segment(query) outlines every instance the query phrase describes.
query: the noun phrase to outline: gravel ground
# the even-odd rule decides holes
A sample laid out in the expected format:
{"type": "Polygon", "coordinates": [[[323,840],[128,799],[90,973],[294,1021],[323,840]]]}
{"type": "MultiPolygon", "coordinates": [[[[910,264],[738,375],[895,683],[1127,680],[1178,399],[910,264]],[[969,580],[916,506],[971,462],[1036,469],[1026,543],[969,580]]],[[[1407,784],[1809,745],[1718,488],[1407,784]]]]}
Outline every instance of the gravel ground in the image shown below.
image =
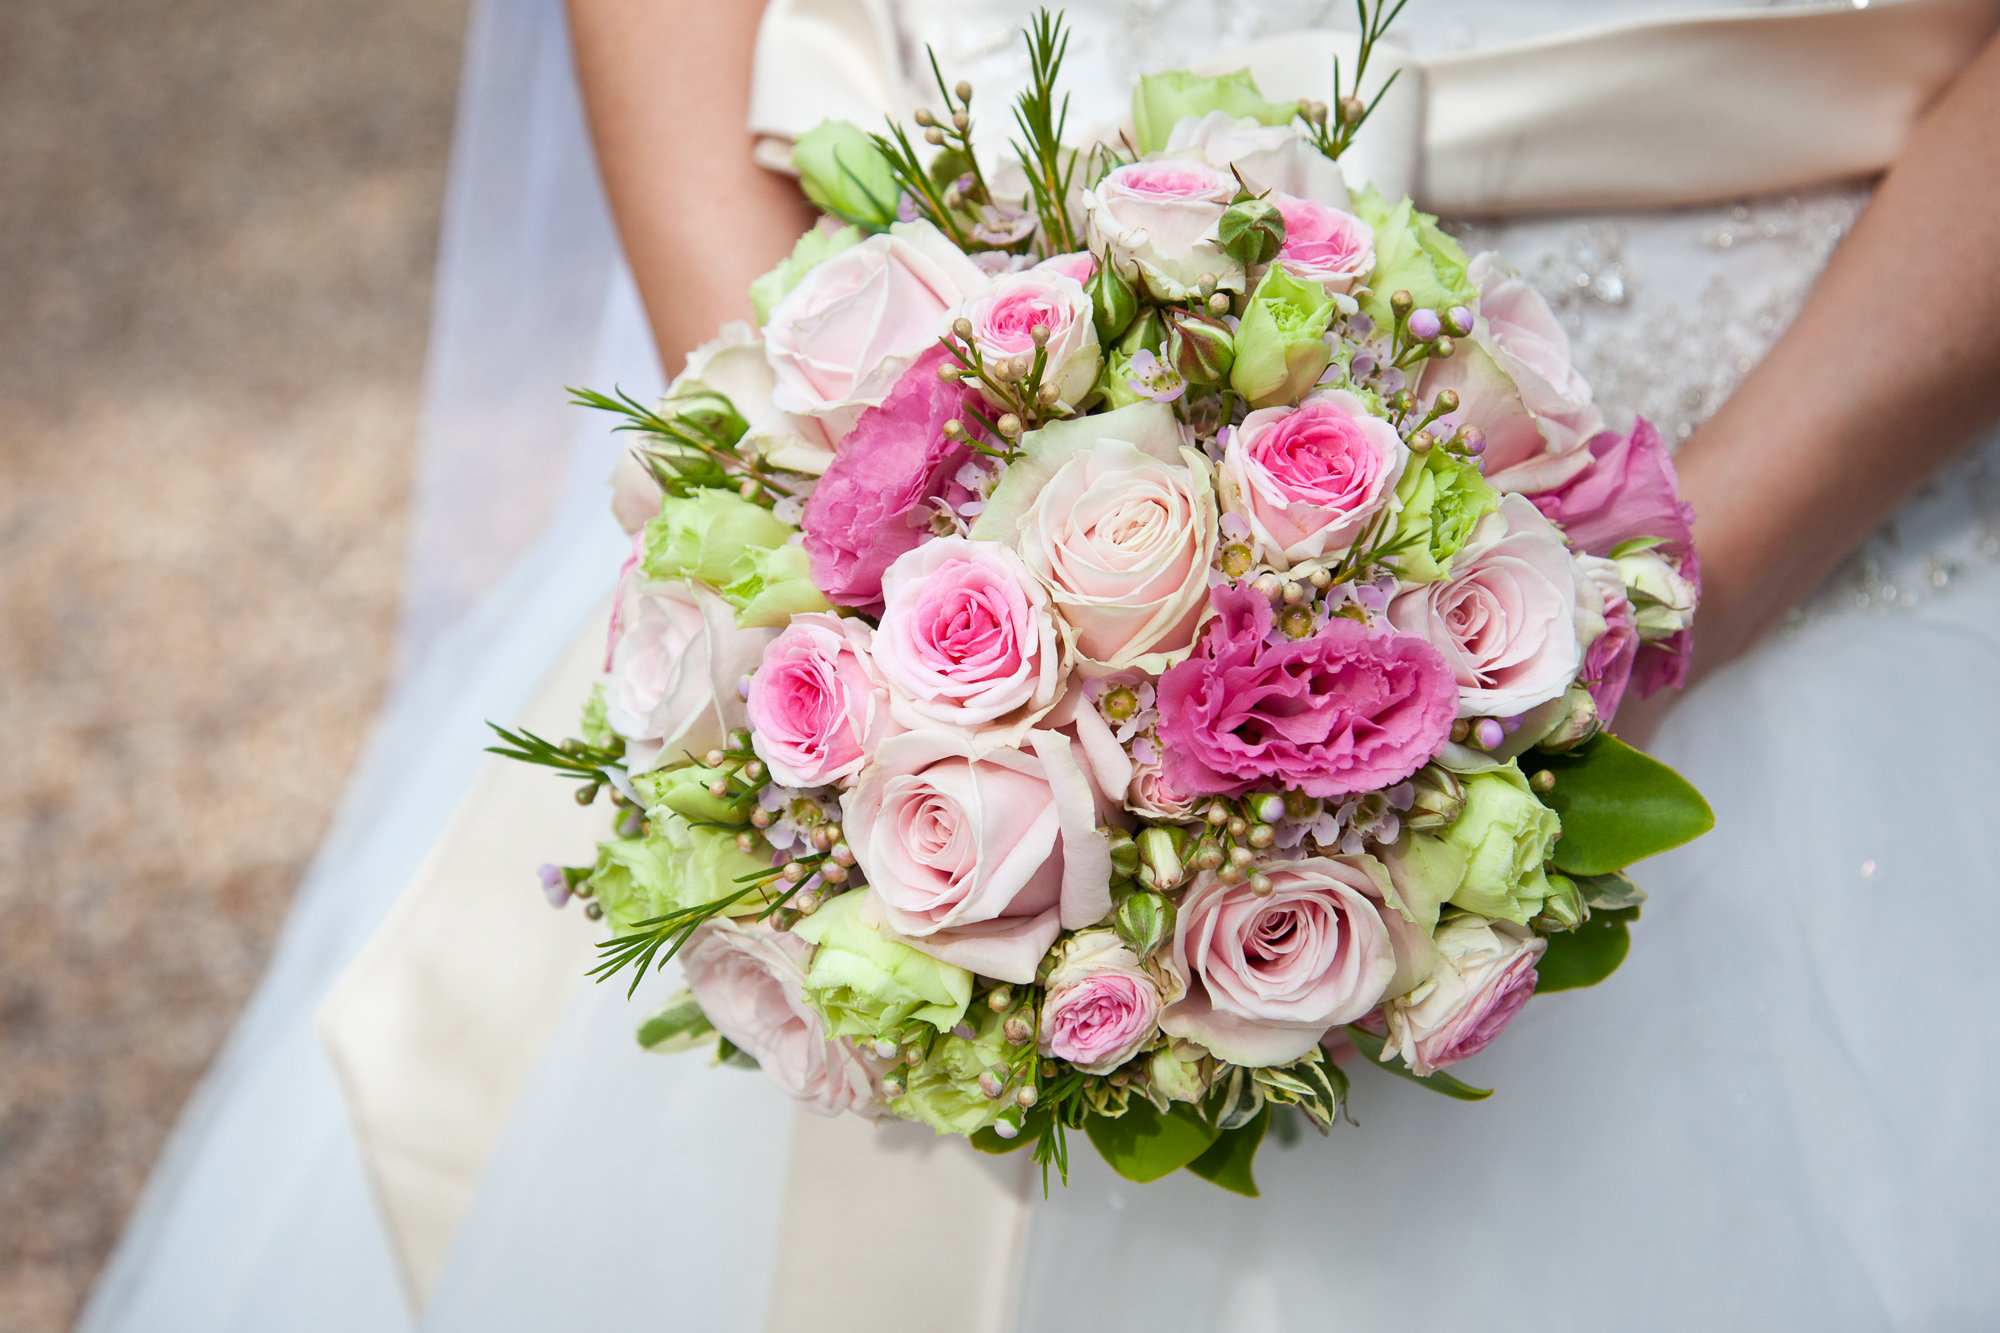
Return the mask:
{"type": "Polygon", "coordinates": [[[389,659],[434,239],[448,151],[464,0],[9,0],[0,5],[0,978],[0,1331],[63,1330],[117,1233],[172,1120],[256,981],[298,876],[318,842],[380,696],[389,659]]]}

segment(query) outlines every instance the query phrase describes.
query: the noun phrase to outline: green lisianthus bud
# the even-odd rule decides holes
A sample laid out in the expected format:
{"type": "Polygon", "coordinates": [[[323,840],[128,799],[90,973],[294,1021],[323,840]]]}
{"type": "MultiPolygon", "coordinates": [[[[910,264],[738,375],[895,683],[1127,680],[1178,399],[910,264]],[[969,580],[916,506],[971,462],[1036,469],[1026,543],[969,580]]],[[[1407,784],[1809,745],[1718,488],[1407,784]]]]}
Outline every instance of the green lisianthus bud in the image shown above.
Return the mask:
{"type": "Polygon", "coordinates": [[[1093,322],[1101,344],[1109,346],[1131,326],[1139,311],[1138,295],[1132,283],[1120,274],[1114,265],[1101,261],[1085,287],[1093,303],[1093,322]]]}
{"type": "Polygon", "coordinates": [[[1398,514],[1396,538],[1400,545],[1394,559],[1398,576],[1408,582],[1430,582],[1448,576],[1455,556],[1481,517],[1499,508],[1501,497],[1484,479],[1476,465],[1441,448],[1434,448],[1410,460],[1397,487],[1401,508],[1398,514]]]}
{"type": "Polygon", "coordinates": [[[1229,380],[1235,359],[1234,340],[1227,325],[1215,318],[1175,309],[1168,320],[1167,361],[1189,384],[1201,386],[1219,385],[1229,380]]]}
{"type": "Polygon", "coordinates": [[[1156,825],[1143,829],[1137,837],[1140,864],[1138,873],[1140,881],[1151,889],[1164,890],[1175,888],[1186,878],[1186,868],[1182,861],[1180,843],[1186,836],[1179,831],[1156,825]]]}
{"type": "Polygon", "coordinates": [[[1144,349],[1160,355],[1165,351],[1168,329],[1160,309],[1152,306],[1146,306],[1118,341],[1117,349],[1130,355],[1144,349]]]}
{"type": "Polygon", "coordinates": [[[649,811],[663,810],[698,823],[727,823],[737,827],[745,821],[735,800],[713,796],[709,786],[726,771],[694,762],[652,771],[632,779],[633,788],[649,811]]]}
{"type": "Polygon", "coordinates": [[[1285,224],[1279,209],[1266,198],[1252,197],[1238,200],[1226,210],[1217,225],[1217,236],[1224,251],[1248,267],[1270,262],[1277,255],[1285,237],[1285,224]]]}
{"type": "Polygon", "coordinates": [[[1109,850],[1114,876],[1130,877],[1136,873],[1139,865],[1139,854],[1136,842],[1128,831],[1114,826],[1104,826],[1099,829],[1100,834],[1105,837],[1109,850]]]}
{"type": "Polygon", "coordinates": [[[794,144],[791,161],[799,173],[801,188],[813,203],[836,218],[880,231],[896,221],[901,188],[886,156],[876,145],[871,136],[849,122],[827,120],[800,137],[794,144]]]}
{"type": "Polygon", "coordinates": [[[982,1005],[973,1008],[963,1022],[971,1027],[974,1035],[968,1040],[948,1031],[933,1042],[929,1056],[920,1064],[905,1071],[905,1094],[891,1101],[894,1113],[929,1125],[940,1134],[969,1135],[990,1125],[1011,1103],[1010,1098],[989,1098],[980,1085],[980,1077],[1008,1059],[1003,1015],[982,1005]]]}
{"type": "Polygon", "coordinates": [[[1413,798],[1411,808],[1402,815],[1402,827],[1420,833],[1436,832],[1457,820],[1465,805],[1463,785],[1457,775],[1439,765],[1431,764],[1422,769],[1411,779],[1413,798]]]}
{"type": "Polygon", "coordinates": [[[1169,71],[1140,78],[1133,93],[1133,118],[1136,144],[1142,154],[1163,150],[1176,123],[1220,110],[1234,118],[1252,118],[1265,125],[1285,125],[1296,115],[1296,105],[1266,102],[1248,68],[1217,76],[1201,76],[1185,70],[1169,71]]]}
{"type": "Polygon", "coordinates": [[[1554,724],[1536,743],[1538,748],[1553,753],[1564,753],[1595,735],[1599,729],[1600,723],[1596,702],[1586,686],[1577,684],[1571,686],[1562,700],[1563,707],[1554,724]]]}
{"type": "Polygon", "coordinates": [[[1574,929],[1589,919],[1589,911],[1581,890],[1575,881],[1564,875],[1548,875],[1548,893],[1543,901],[1540,912],[1531,923],[1535,928],[1545,931],[1564,931],[1574,929]]]}
{"type": "Polygon", "coordinates": [[[826,900],[813,914],[797,921],[792,932],[818,946],[808,969],[803,993],[824,1017],[833,1036],[900,1040],[906,1025],[918,1021],[945,1032],[964,1018],[972,993],[973,974],[893,940],[860,918],[865,894],[851,891],[826,900]]]}
{"type": "Polygon", "coordinates": [[[1643,539],[1622,544],[1611,553],[1632,604],[1634,627],[1642,640],[1652,643],[1691,627],[1697,596],[1693,585],[1658,548],[1658,541],[1643,539]]]}
{"type": "Polygon", "coordinates": [[[696,579],[720,590],[757,574],[759,553],[784,545],[793,530],[767,509],[721,489],[703,489],[685,497],[664,497],[659,513],[645,525],[641,563],[647,576],[656,580],[696,579]]]}
{"type": "Polygon", "coordinates": [[[863,238],[861,230],[853,225],[837,228],[814,227],[808,230],[797,240],[791,255],[751,283],[750,295],[757,325],[764,325],[777,304],[813,268],[827,259],[861,242],[863,238]]]}
{"type": "Polygon", "coordinates": [[[1443,833],[1443,840],[1464,851],[1469,859],[1464,879],[1450,900],[1454,905],[1479,915],[1524,924],[1538,913],[1549,888],[1544,866],[1561,826],[1557,815],[1537,799],[1516,764],[1506,766],[1462,778],[1467,803],[1459,818],[1443,833]]]}
{"type": "Polygon", "coordinates": [[[1209,1079],[1204,1060],[1183,1042],[1160,1047],[1147,1060],[1147,1087],[1156,1106],[1176,1101],[1194,1103],[1200,1101],[1208,1091],[1209,1079]]]}
{"type": "Polygon", "coordinates": [[[1157,893],[1141,892],[1132,894],[1119,904],[1115,914],[1115,929],[1122,941],[1142,960],[1148,957],[1166,940],[1173,935],[1177,911],[1172,902],[1157,893]]]}
{"type": "Polygon", "coordinates": [[[1479,292],[1467,275],[1468,259],[1458,242],[1439,228],[1435,216],[1419,212],[1407,197],[1392,206],[1371,186],[1353,198],[1353,211],[1373,229],[1376,263],[1360,308],[1383,331],[1394,320],[1389,298],[1397,292],[1409,292],[1412,308],[1441,310],[1474,305],[1479,292]]]}
{"type": "Polygon", "coordinates": [[[762,627],[781,628],[788,625],[792,616],[807,612],[826,612],[834,609],[810,578],[809,557],[802,546],[786,543],[767,549],[751,551],[752,572],[718,591],[737,609],[736,624],[746,628],[762,627]]]}
{"type": "Polygon", "coordinates": [[[1230,374],[1230,385],[1256,408],[1293,403],[1314,386],[1331,362],[1331,352],[1324,339],[1337,305],[1322,284],[1298,279],[1278,265],[1266,271],[1250,299],[1236,334],[1236,356],[1230,374]]]}

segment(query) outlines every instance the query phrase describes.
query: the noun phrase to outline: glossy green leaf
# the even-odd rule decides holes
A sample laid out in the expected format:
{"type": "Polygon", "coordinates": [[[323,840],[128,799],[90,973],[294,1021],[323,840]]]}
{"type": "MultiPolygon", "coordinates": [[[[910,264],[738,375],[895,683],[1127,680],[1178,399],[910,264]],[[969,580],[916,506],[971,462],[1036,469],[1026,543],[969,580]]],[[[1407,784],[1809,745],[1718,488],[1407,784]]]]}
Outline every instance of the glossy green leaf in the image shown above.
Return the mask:
{"type": "Polygon", "coordinates": [[[1640,915],[1637,907],[1613,910],[1593,910],[1590,920],[1573,930],[1548,935],[1549,946],[1537,965],[1538,980],[1535,994],[1541,994],[1596,985],[1617,969],[1629,949],[1628,924],[1640,915]]]}
{"type": "Polygon", "coordinates": [[[1086,1119],[1084,1127],[1089,1138],[1111,1168],[1126,1179],[1141,1183],[1159,1179],[1197,1158],[1214,1143],[1220,1131],[1206,1122],[1190,1104],[1176,1103],[1164,1114],[1142,1099],[1133,1098],[1124,1114],[1114,1118],[1094,1114],[1086,1119]]]}
{"type": "Polygon", "coordinates": [[[637,1040],[642,1047],[657,1053],[674,1053],[691,1049],[717,1034],[693,998],[691,992],[683,990],[666,1004],[647,1017],[637,1031],[637,1040]]]}
{"type": "Polygon", "coordinates": [[[1558,869],[1578,875],[1606,874],[1690,841],[1713,828],[1713,812],[1697,790],[1665,764],[1602,733],[1567,754],[1552,755],[1531,751],[1521,757],[1522,768],[1531,774],[1544,768],[1554,773],[1555,786],[1541,798],[1561,817],[1563,832],[1550,861],[1558,869]]]}
{"type": "Polygon", "coordinates": [[[1229,1191],[1252,1198],[1260,1197],[1252,1171],[1253,1161],[1270,1119],[1270,1112],[1268,1106],[1242,1127],[1221,1134],[1207,1150],[1187,1164],[1188,1171],[1229,1191]]]}
{"type": "Polygon", "coordinates": [[[1349,1026],[1346,1030],[1350,1039],[1359,1051],[1379,1068],[1398,1077],[1414,1082],[1442,1095],[1458,1100],[1471,1101],[1484,1100],[1492,1095],[1492,1090],[1475,1088],[1441,1071],[1425,1076],[1418,1076],[1398,1058],[1385,1063],[1381,1058],[1385,1043],[1383,1039],[1356,1026],[1349,1026]]]}

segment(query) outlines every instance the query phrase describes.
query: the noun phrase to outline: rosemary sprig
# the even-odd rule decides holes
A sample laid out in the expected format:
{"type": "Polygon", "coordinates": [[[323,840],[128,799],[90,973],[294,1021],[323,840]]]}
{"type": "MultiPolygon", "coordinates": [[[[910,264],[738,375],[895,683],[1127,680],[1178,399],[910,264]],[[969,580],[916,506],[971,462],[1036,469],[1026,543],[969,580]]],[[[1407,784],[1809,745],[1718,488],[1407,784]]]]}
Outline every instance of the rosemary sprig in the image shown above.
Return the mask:
{"type": "Polygon", "coordinates": [[[1359,44],[1352,86],[1344,84],[1339,59],[1335,58],[1333,72],[1334,101],[1330,107],[1323,103],[1302,103],[1298,114],[1315,146],[1329,159],[1338,160],[1402,71],[1394,71],[1370,99],[1364,101],[1361,93],[1372,51],[1400,13],[1407,0],[1356,0],[1359,28],[1359,44]]]}
{"type": "Polygon", "coordinates": [[[681,498],[698,489],[735,489],[747,499],[770,504],[773,495],[798,496],[797,486],[737,450],[734,439],[716,428],[707,418],[742,420],[726,397],[712,392],[687,398],[684,410],[667,417],[614,387],[614,395],[572,386],[569,390],[572,405],[606,411],[623,418],[613,432],[635,432],[668,447],[640,446],[635,452],[665,493],[681,498]]]}
{"type": "Polygon", "coordinates": [[[984,248],[969,235],[961,218],[946,202],[904,129],[893,121],[888,122],[889,135],[874,134],[870,137],[883,156],[918,216],[929,221],[947,235],[959,249],[969,252],[984,248]]]}
{"type": "Polygon", "coordinates": [[[1011,144],[1027,172],[1031,197],[1039,220],[1043,256],[1072,252],[1081,248],[1066,205],[1081,156],[1061,143],[1067,120],[1068,95],[1057,101],[1056,88],[1069,37],[1061,18],[1042,8],[1026,31],[1031,67],[1030,83],[1017,100],[1014,117],[1024,139],[1011,144]]]}
{"type": "Polygon", "coordinates": [[[663,967],[686,943],[697,928],[757,889],[753,884],[721,898],[634,923],[632,930],[603,941],[597,947],[601,956],[599,963],[587,974],[600,983],[629,966],[637,964],[628,991],[629,999],[651,967],[663,967]]]}
{"type": "Polygon", "coordinates": [[[595,794],[596,788],[609,781],[609,769],[623,769],[622,741],[617,748],[595,747],[574,738],[557,744],[524,728],[516,732],[490,722],[486,724],[507,744],[486,747],[488,752],[521,762],[544,766],[588,784],[582,790],[595,794]]]}

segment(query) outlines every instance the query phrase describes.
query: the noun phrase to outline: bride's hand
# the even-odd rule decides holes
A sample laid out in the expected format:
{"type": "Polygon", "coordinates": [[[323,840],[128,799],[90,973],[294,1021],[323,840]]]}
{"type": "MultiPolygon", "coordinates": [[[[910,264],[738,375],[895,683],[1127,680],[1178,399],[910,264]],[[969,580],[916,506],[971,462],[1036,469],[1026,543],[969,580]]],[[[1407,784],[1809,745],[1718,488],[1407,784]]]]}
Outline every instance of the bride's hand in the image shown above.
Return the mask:
{"type": "Polygon", "coordinates": [[[755,0],[569,0],[568,8],[579,77],[607,195],[667,373],[675,372],[688,351],[713,335],[719,322],[749,316],[748,284],[785,256],[814,215],[793,183],[753,164],[747,121],[753,47],[763,5],[755,0]]]}

